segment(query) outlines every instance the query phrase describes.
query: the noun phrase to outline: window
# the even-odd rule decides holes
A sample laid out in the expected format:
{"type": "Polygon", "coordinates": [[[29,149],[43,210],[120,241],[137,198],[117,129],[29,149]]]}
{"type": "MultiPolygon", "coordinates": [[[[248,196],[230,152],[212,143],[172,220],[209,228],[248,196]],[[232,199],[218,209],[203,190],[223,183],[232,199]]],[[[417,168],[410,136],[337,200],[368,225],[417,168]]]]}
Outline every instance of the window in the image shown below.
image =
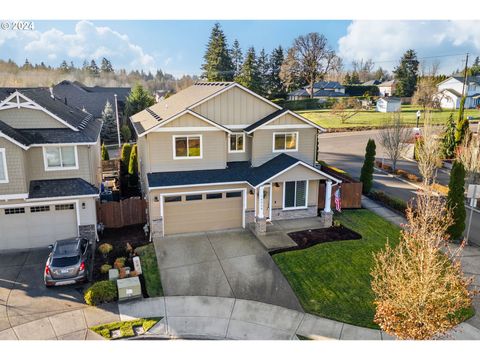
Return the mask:
{"type": "Polygon", "coordinates": [[[186,197],[186,201],[202,200],[202,194],[196,194],[192,195],[187,195],[186,197]]]}
{"type": "Polygon", "coordinates": [[[174,142],[173,140],[174,148],[174,159],[202,158],[202,150],[201,145],[202,139],[201,135],[191,135],[187,136],[173,136],[174,142]]]}
{"type": "Polygon", "coordinates": [[[307,207],[307,181],[290,181],[284,183],[284,209],[290,209],[303,208],[307,207]]]}
{"type": "Polygon", "coordinates": [[[74,208],[74,204],[62,204],[58,205],[55,205],[55,209],[56,211],[67,210],[73,210],[74,208]]]}
{"type": "Polygon", "coordinates": [[[291,132],[287,133],[273,133],[273,152],[279,152],[298,151],[298,132],[291,132]]]}
{"type": "Polygon", "coordinates": [[[4,210],[5,215],[22,214],[26,213],[25,212],[25,208],[9,208],[4,210]]]}
{"type": "Polygon", "coordinates": [[[165,199],[166,204],[168,202],[180,202],[181,200],[181,196],[166,196],[165,199]]]}
{"type": "Polygon", "coordinates": [[[34,206],[30,208],[30,211],[31,213],[42,212],[50,211],[50,206],[34,206]]]}
{"type": "Polygon", "coordinates": [[[8,178],[7,167],[6,159],[5,150],[4,148],[0,148],[0,183],[7,183],[9,182],[8,178]]]}
{"type": "Polygon", "coordinates": [[[233,153],[236,152],[243,152],[245,151],[244,146],[245,135],[242,133],[238,133],[240,134],[230,134],[229,137],[229,152],[233,153]]]}
{"type": "Polygon", "coordinates": [[[49,146],[44,148],[44,156],[45,170],[49,171],[54,170],[61,170],[78,169],[77,154],[77,148],[74,146],[49,146]]]}
{"type": "Polygon", "coordinates": [[[218,199],[222,198],[222,193],[209,193],[211,194],[207,194],[206,197],[208,199],[218,199]]]}
{"type": "Polygon", "coordinates": [[[226,197],[229,198],[233,198],[240,197],[242,196],[242,192],[238,191],[239,192],[230,192],[226,193],[226,197]]]}

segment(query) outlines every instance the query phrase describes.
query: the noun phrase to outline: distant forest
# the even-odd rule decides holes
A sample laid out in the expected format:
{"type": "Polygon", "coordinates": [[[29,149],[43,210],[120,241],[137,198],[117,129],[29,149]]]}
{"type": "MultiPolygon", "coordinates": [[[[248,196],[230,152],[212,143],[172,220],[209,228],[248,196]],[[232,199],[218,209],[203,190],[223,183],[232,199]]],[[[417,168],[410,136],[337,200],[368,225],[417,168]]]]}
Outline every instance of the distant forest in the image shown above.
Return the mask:
{"type": "Polygon", "coordinates": [[[130,71],[123,69],[114,69],[109,59],[103,58],[99,65],[93,59],[89,62],[85,61],[81,67],[77,67],[72,63],[68,63],[64,61],[57,67],[47,66],[42,62],[39,64],[32,64],[26,59],[24,64],[20,65],[10,59],[6,61],[0,59],[0,87],[25,87],[50,86],[64,80],[78,81],[88,86],[127,87],[131,87],[138,83],[153,92],[155,90],[166,90],[170,92],[176,92],[189,86],[199,79],[195,76],[185,75],[177,79],[172,75],[159,70],[154,74],[136,70],[130,71]]]}

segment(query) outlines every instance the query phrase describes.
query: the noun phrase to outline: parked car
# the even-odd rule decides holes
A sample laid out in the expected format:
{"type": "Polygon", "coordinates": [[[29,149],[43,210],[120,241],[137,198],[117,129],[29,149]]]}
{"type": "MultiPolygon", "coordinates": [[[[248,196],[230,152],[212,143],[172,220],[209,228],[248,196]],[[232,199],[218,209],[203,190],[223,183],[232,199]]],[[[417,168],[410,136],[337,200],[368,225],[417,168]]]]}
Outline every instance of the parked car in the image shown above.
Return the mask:
{"type": "Polygon", "coordinates": [[[71,284],[79,283],[88,281],[88,265],[91,259],[91,245],[87,239],[81,238],[75,238],[56,241],[54,245],[49,245],[52,250],[47,260],[44,273],[44,282],[47,287],[71,284]]]}

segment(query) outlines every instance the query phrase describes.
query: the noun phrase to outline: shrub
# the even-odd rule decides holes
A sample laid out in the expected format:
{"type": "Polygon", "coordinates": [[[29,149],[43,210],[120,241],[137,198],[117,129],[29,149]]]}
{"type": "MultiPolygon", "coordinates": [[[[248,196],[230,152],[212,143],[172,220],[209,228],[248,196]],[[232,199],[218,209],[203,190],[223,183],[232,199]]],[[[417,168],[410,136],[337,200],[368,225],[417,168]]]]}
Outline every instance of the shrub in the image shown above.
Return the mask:
{"type": "Polygon", "coordinates": [[[389,207],[400,212],[405,213],[405,212],[407,208],[407,203],[404,201],[390,196],[381,191],[372,191],[369,195],[370,198],[377,201],[382,203],[388,207],[389,207]]]}
{"type": "Polygon", "coordinates": [[[374,161],[375,161],[376,149],[375,141],[373,139],[369,139],[366,148],[365,159],[361,171],[360,181],[363,183],[363,193],[368,194],[371,190],[373,183],[374,161]]]}
{"type": "Polygon", "coordinates": [[[116,259],[114,263],[114,268],[119,269],[119,270],[125,266],[126,257],[120,257],[116,259]]]}
{"type": "Polygon", "coordinates": [[[103,264],[100,268],[100,272],[103,274],[107,274],[112,267],[110,264],[103,264]]]}
{"type": "Polygon", "coordinates": [[[121,134],[121,136],[124,142],[126,142],[130,141],[131,137],[131,131],[128,125],[124,124],[125,125],[122,125],[120,130],[121,134]]]}
{"type": "Polygon", "coordinates": [[[102,160],[110,160],[109,158],[109,154],[107,149],[105,145],[106,144],[102,144],[101,149],[101,156],[102,160]]]}
{"type": "Polygon", "coordinates": [[[111,302],[117,299],[117,289],[116,282],[107,280],[101,281],[95,283],[90,287],[89,287],[85,293],[84,298],[87,305],[94,306],[101,303],[111,302]]]}
{"type": "Polygon", "coordinates": [[[453,164],[450,176],[449,187],[447,202],[448,209],[452,212],[453,224],[448,229],[448,233],[453,240],[457,240],[461,238],[465,229],[465,223],[466,215],[464,195],[465,190],[464,185],[466,172],[462,163],[455,161],[453,164]]]}
{"type": "Polygon", "coordinates": [[[107,256],[113,249],[113,246],[111,244],[107,243],[102,243],[104,244],[99,245],[98,250],[103,256],[107,256]]]}
{"type": "Polygon", "coordinates": [[[132,148],[131,144],[127,143],[124,143],[121,150],[121,160],[122,166],[125,170],[127,173],[130,160],[130,156],[132,148]]]}
{"type": "Polygon", "coordinates": [[[407,173],[405,176],[407,180],[409,180],[415,182],[419,182],[421,181],[420,177],[419,177],[416,175],[415,174],[407,173]]]}
{"type": "Polygon", "coordinates": [[[393,170],[392,166],[391,166],[387,164],[383,164],[383,168],[382,166],[383,170],[384,170],[388,172],[392,172],[393,170]]]}

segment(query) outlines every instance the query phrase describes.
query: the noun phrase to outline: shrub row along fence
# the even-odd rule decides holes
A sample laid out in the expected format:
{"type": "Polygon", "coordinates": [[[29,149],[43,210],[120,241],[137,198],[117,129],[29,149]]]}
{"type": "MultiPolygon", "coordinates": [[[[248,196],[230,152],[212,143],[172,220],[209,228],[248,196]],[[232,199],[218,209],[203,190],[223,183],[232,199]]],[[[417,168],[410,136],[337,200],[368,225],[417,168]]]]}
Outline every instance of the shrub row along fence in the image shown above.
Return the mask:
{"type": "Polygon", "coordinates": [[[118,201],[105,202],[103,203],[97,202],[97,212],[98,222],[103,224],[106,228],[120,228],[124,226],[140,224],[144,224],[147,222],[146,213],[146,200],[137,197],[133,197],[118,201]]]}
{"type": "MultiPolygon", "coordinates": [[[[361,203],[362,189],[362,182],[357,181],[345,174],[341,172],[335,170],[328,166],[322,165],[321,168],[322,171],[341,180],[342,180],[341,187],[341,204],[343,209],[357,209],[362,207],[361,203]]],[[[318,201],[318,206],[321,211],[325,206],[325,189],[326,185],[321,183],[319,186],[318,201]]],[[[331,205],[334,210],[335,207],[335,199],[334,194],[338,187],[333,186],[332,191],[331,205]]]]}

